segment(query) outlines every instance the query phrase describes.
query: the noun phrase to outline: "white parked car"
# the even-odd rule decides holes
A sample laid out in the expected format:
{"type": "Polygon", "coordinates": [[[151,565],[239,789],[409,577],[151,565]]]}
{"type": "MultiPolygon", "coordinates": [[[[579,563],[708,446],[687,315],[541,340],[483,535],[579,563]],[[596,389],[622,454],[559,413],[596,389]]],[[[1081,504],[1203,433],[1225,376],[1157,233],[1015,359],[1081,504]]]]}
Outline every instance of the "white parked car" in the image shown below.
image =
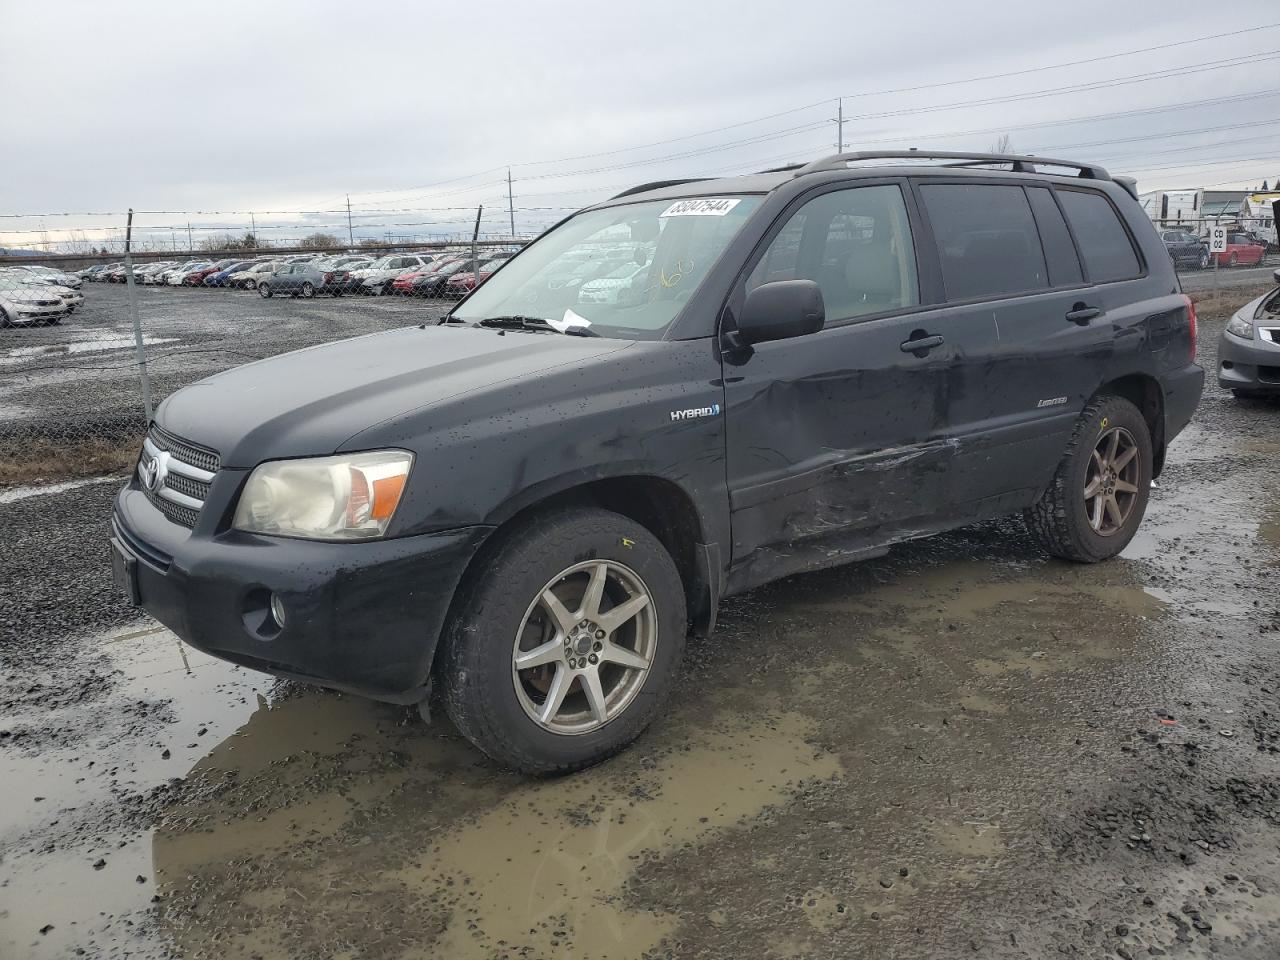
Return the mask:
{"type": "Polygon", "coordinates": [[[23,270],[47,281],[51,281],[77,290],[82,285],[82,280],[76,276],[52,267],[37,265],[17,265],[16,269],[23,270]]]}
{"type": "Polygon", "coordinates": [[[13,325],[56,324],[71,311],[66,304],[50,285],[10,286],[0,285],[0,328],[13,325]]]}
{"type": "Polygon", "coordinates": [[[259,280],[265,275],[269,275],[281,265],[275,261],[265,261],[254,264],[245,269],[229,275],[225,285],[232,288],[253,290],[257,288],[259,280]]]}
{"type": "Polygon", "coordinates": [[[135,281],[147,285],[156,285],[164,282],[161,277],[177,265],[172,262],[156,262],[143,265],[135,272],[135,281]]]}
{"type": "Polygon", "coordinates": [[[649,263],[640,264],[632,263],[613,271],[604,277],[594,279],[582,284],[578,294],[578,302],[585,304],[616,304],[637,282],[642,282],[649,269],[649,263]]]}
{"type": "Polygon", "coordinates": [[[184,278],[190,273],[206,268],[212,265],[210,261],[189,261],[178,268],[172,271],[167,275],[166,284],[173,286],[181,286],[184,278]]]}
{"type": "Polygon", "coordinates": [[[359,292],[377,295],[390,294],[393,280],[402,274],[429,264],[444,254],[393,254],[381,258],[375,261],[368,267],[350,272],[352,277],[359,282],[359,292]]]}

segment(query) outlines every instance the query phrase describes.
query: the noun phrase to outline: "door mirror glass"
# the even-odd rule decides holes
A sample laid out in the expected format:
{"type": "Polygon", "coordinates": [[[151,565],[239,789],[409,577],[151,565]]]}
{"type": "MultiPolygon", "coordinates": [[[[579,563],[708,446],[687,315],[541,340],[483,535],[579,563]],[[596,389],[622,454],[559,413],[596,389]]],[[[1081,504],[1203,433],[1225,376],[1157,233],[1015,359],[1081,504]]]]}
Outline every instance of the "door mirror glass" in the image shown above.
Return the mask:
{"type": "Polygon", "coordinates": [[[738,336],[747,344],[784,339],[810,334],[822,330],[825,323],[825,306],[821,288],[815,281],[803,279],[767,282],[752,289],[747,295],[737,323],[738,336]]]}

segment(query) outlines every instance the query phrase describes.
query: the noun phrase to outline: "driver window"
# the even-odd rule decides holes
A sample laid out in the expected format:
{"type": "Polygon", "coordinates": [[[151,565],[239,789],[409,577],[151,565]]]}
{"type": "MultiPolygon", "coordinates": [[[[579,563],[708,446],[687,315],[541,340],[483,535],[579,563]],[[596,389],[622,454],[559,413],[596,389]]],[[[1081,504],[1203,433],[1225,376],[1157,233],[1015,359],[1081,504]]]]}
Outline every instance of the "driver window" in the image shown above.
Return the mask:
{"type": "Polygon", "coordinates": [[[906,209],[900,188],[894,184],[838,190],[817,197],[802,206],[775,237],[747,279],[747,292],[763,283],[792,279],[812,279],[822,288],[828,323],[918,305],[919,301],[915,256],[906,209]]]}

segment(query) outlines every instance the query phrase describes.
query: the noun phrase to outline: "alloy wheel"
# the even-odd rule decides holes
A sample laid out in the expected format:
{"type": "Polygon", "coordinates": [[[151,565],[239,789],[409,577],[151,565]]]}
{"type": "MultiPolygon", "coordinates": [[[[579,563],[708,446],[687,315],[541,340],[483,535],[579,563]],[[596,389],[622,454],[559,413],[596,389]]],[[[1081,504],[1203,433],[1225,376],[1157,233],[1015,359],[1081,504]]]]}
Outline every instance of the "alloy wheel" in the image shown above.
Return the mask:
{"type": "Polygon", "coordinates": [[[515,636],[512,658],[512,678],[518,699],[527,716],[544,729],[563,736],[591,733],[623,714],[643,686],[654,659],[658,638],[656,609],[648,587],[632,569],[612,560],[590,560],[570,566],[548,582],[529,605],[515,636]]]}
{"type": "Polygon", "coordinates": [[[1141,455],[1137,442],[1131,433],[1123,427],[1114,427],[1103,432],[1094,447],[1086,473],[1083,495],[1090,526],[1096,534],[1106,537],[1114,535],[1123,529],[1138,501],[1141,455]]]}

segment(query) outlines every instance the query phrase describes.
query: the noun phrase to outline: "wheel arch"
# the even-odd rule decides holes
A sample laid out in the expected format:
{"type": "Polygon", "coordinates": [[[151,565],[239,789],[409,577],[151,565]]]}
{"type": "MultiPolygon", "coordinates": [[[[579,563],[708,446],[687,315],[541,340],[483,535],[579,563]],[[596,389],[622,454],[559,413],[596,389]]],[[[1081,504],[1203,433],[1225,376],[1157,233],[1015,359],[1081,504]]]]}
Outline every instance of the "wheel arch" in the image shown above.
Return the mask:
{"type": "MultiPolygon", "coordinates": [[[[653,474],[635,473],[592,478],[566,477],[536,486],[507,501],[485,521],[496,527],[464,569],[446,617],[446,623],[457,614],[456,605],[467,583],[488,565],[489,558],[513,529],[529,517],[546,511],[577,506],[593,506],[615,512],[638,523],[656,537],[671,554],[684,587],[687,614],[692,631],[699,636],[708,636],[714,627],[716,610],[721,590],[722,575],[718,545],[705,542],[706,525],[693,496],[677,482],[653,474]]],[[[432,671],[439,664],[439,645],[433,656],[432,671]]]]}
{"type": "Polygon", "coordinates": [[[1107,394],[1121,397],[1133,403],[1141,413],[1148,426],[1152,443],[1153,452],[1152,479],[1158,478],[1164,467],[1166,445],[1165,438],[1164,393],[1158,380],[1149,374],[1135,373],[1113,379],[1102,385],[1095,395],[1107,394]]]}

